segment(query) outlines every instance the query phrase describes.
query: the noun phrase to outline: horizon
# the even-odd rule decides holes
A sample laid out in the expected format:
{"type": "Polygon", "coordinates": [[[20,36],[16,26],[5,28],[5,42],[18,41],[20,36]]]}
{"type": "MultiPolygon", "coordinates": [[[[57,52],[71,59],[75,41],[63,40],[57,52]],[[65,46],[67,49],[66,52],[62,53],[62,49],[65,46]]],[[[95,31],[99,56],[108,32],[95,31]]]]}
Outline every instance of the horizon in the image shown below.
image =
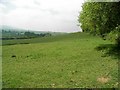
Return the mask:
{"type": "Polygon", "coordinates": [[[49,31],[39,30],[31,29],[19,28],[11,26],[4,25],[0,25],[0,32],[2,30],[9,31],[7,30],[12,31],[21,31],[22,33],[22,31],[35,32],[51,32],[55,33],[53,32],[58,33],[71,33],[82,32],[82,29],[78,31],[69,32],[63,31],[49,31]],[[4,26],[4,27],[3,28],[3,26],[4,26]]]}
{"type": "Polygon", "coordinates": [[[60,32],[69,32],[67,33],[74,32],[78,32],[82,31],[80,27],[79,25],[78,27],[78,19],[79,13],[82,9],[82,2],[83,4],[84,0],[81,1],[77,0],[45,0],[47,1],[39,0],[25,0],[27,1],[21,0],[10,0],[12,1],[6,0],[1,0],[0,3],[0,11],[3,13],[0,13],[0,15],[2,22],[0,22],[0,25],[4,25],[18,28],[28,30],[43,31],[60,32]]]}

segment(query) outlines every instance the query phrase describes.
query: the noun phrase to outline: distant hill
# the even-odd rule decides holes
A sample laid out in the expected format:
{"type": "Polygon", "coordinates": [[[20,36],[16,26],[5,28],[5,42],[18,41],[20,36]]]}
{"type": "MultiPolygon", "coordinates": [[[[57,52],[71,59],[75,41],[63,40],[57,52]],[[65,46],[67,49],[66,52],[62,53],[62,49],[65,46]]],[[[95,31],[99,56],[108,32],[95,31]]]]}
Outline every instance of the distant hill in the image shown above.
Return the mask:
{"type": "Polygon", "coordinates": [[[3,30],[8,31],[12,31],[19,32],[23,33],[29,31],[30,32],[34,32],[36,34],[46,33],[50,33],[50,34],[54,35],[67,34],[64,32],[58,32],[46,31],[42,31],[32,30],[28,29],[27,31],[27,29],[23,29],[10,26],[4,25],[0,25],[0,32],[3,30]]]}
{"type": "Polygon", "coordinates": [[[4,25],[0,25],[0,30],[4,30],[9,31],[9,30],[14,31],[19,31],[23,30],[24,32],[24,29],[22,29],[10,26],[4,25]]]}
{"type": "Polygon", "coordinates": [[[35,37],[33,38],[38,37],[40,37],[53,36],[65,34],[67,33],[59,32],[43,31],[39,31],[31,30],[22,29],[14,27],[4,25],[0,25],[0,31],[2,34],[2,35],[1,39],[5,40],[12,39],[22,39],[31,38],[35,37]]]}

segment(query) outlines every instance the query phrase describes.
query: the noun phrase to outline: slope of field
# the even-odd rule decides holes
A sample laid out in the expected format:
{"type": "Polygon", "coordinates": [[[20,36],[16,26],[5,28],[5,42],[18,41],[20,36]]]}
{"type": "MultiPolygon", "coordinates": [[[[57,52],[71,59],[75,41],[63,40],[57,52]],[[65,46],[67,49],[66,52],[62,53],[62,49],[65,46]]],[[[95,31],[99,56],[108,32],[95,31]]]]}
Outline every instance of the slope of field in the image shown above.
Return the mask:
{"type": "Polygon", "coordinates": [[[3,66],[2,70],[3,82],[3,88],[52,88],[78,88],[89,87],[108,88],[117,87],[118,83],[118,66],[117,64],[118,60],[111,56],[107,55],[105,55],[105,51],[97,51],[96,48],[97,47],[102,44],[111,44],[111,42],[102,40],[98,37],[94,37],[84,33],[74,33],[76,34],[71,34],[67,35],[52,37],[48,37],[40,39],[40,38],[28,40],[8,41],[11,43],[18,43],[15,45],[7,45],[10,43],[6,42],[6,46],[3,46],[3,58],[2,62],[3,66]],[[20,42],[28,43],[30,44],[20,44],[20,42]]]}

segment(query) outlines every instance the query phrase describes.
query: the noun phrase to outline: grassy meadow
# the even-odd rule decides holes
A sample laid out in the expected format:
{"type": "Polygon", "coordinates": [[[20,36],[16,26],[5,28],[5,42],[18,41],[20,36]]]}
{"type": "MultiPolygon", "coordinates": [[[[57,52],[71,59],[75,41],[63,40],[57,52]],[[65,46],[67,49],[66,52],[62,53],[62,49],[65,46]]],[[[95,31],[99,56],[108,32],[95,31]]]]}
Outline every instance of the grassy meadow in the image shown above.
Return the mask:
{"type": "Polygon", "coordinates": [[[101,49],[101,45],[108,45],[108,46],[112,45],[112,42],[106,40],[102,40],[101,38],[84,33],[74,33],[72,34],[68,34],[59,36],[55,36],[39,38],[19,40],[3,40],[2,53],[3,53],[2,66],[2,70],[3,88],[86,88],[110,88],[117,87],[118,83],[118,59],[113,54],[113,56],[108,54],[107,52],[109,52],[109,48],[100,50],[98,49],[101,49]]]}

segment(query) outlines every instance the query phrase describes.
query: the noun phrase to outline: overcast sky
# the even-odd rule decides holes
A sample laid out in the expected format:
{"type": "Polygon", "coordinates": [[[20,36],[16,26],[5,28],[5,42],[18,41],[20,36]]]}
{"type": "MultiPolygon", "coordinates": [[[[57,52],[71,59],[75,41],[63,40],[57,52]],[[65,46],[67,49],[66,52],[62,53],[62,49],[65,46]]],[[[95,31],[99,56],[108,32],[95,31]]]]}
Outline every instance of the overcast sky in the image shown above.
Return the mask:
{"type": "Polygon", "coordinates": [[[82,30],[80,29],[81,28],[77,26],[78,22],[77,20],[78,18],[79,12],[80,12],[82,8],[81,7],[84,0],[0,0],[0,24],[21,28],[35,30],[44,31],[69,32],[74,32],[82,30]]]}

